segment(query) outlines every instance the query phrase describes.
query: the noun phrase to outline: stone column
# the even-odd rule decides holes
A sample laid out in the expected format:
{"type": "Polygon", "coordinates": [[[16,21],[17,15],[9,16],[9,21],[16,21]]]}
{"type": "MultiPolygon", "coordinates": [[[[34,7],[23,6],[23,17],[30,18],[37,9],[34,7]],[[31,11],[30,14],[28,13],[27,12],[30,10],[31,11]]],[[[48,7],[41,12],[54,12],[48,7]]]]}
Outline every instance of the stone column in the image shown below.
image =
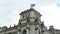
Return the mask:
{"type": "Polygon", "coordinates": [[[39,34],[38,28],[36,31],[37,31],[37,34],[39,34]]]}
{"type": "Polygon", "coordinates": [[[35,34],[35,29],[34,25],[31,25],[30,32],[30,34],[35,34]]]}
{"type": "Polygon", "coordinates": [[[27,28],[27,34],[30,34],[30,26],[28,24],[26,28],[27,28]]]}
{"type": "Polygon", "coordinates": [[[28,28],[27,30],[27,34],[31,33],[30,32],[28,28]]]}

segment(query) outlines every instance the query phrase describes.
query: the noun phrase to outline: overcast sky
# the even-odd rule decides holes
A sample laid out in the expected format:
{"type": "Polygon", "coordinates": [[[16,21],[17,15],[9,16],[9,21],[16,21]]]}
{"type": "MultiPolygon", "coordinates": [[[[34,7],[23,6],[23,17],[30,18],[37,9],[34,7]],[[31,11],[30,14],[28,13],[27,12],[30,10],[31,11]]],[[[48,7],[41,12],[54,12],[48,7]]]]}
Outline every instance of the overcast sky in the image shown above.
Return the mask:
{"type": "Polygon", "coordinates": [[[1,28],[3,26],[8,26],[8,28],[11,24],[13,27],[14,24],[18,24],[19,18],[20,18],[19,13],[20,13],[25,10],[30,9],[31,4],[35,4],[37,5],[33,8],[42,14],[42,18],[41,16],[42,21],[44,21],[45,26],[49,27],[50,25],[54,25],[55,30],[56,29],[60,29],[60,1],[58,0],[0,0],[0,24],[1,28]]]}

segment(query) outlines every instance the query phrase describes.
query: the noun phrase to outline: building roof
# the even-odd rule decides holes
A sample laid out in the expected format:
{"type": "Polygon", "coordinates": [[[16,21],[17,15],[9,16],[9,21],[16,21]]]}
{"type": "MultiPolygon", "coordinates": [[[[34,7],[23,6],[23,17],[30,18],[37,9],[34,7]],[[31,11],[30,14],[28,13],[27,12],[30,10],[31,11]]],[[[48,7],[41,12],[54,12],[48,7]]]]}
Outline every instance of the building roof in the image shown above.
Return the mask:
{"type": "Polygon", "coordinates": [[[35,11],[37,13],[41,16],[42,16],[39,12],[32,8],[31,8],[29,9],[28,9],[24,11],[23,11],[19,14],[21,15],[25,13],[30,13],[31,11],[35,11]]]}
{"type": "Polygon", "coordinates": [[[9,31],[16,29],[17,29],[17,26],[13,26],[15,27],[11,27],[1,31],[0,32],[4,32],[9,31]]]}

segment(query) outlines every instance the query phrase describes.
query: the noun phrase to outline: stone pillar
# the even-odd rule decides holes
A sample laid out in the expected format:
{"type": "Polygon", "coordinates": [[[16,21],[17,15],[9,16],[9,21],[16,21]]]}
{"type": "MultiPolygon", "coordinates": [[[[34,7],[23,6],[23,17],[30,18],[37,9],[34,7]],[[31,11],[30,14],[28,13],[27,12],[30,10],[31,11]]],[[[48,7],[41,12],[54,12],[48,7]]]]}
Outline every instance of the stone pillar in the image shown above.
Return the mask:
{"type": "Polygon", "coordinates": [[[30,32],[28,28],[27,30],[27,34],[31,33],[30,32]]]}
{"type": "Polygon", "coordinates": [[[30,34],[35,34],[35,29],[34,25],[31,25],[30,32],[30,34]]]}
{"type": "Polygon", "coordinates": [[[27,28],[27,34],[30,34],[30,26],[28,24],[26,28],[27,28]]]}
{"type": "Polygon", "coordinates": [[[36,31],[37,31],[37,34],[39,34],[38,28],[36,31]]]}

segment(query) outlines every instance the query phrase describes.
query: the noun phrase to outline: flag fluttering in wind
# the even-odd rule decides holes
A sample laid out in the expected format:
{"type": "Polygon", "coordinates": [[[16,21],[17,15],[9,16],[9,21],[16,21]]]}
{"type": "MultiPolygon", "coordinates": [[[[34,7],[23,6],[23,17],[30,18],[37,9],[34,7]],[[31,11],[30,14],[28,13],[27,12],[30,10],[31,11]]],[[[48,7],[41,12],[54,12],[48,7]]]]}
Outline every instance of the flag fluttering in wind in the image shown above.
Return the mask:
{"type": "Polygon", "coordinates": [[[31,4],[31,8],[33,8],[35,5],[36,4],[31,4]]]}

